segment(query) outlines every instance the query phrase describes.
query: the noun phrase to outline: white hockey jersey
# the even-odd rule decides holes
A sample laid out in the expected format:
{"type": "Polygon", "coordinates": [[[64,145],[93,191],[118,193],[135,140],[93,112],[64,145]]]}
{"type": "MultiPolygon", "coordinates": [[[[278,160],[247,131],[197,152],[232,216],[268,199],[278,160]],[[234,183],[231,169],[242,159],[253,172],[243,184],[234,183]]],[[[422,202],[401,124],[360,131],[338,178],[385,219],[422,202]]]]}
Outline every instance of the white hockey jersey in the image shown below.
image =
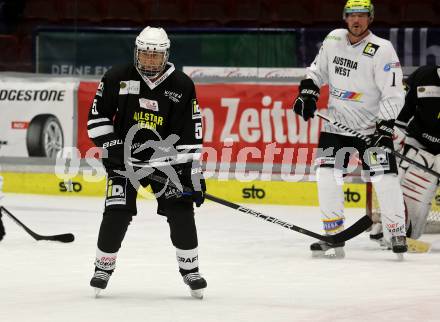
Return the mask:
{"type": "MultiPolygon", "coordinates": [[[[372,33],[356,44],[351,45],[348,39],[348,31],[344,29],[335,29],[325,39],[315,60],[307,70],[307,78],[311,78],[318,87],[329,84],[328,115],[334,120],[344,124],[355,130],[367,135],[374,133],[376,121],[380,119],[396,119],[404,104],[405,93],[402,81],[403,75],[398,57],[391,43],[387,40],[378,37],[372,33]]],[[[344,133],[325,122],[323,131],[328,132],[344,134],[344,133]]]]}

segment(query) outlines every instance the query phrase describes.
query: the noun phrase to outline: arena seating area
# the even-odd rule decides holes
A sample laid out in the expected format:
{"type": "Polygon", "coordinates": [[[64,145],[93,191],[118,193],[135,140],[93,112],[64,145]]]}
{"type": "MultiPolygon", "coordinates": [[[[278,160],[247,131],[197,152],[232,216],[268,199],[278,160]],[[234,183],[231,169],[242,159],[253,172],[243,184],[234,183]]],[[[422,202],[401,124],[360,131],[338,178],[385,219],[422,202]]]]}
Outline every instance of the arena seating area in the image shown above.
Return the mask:
{"type": "MultiPolygon", "coordinates": [[[[219,28],[223,27],[268,28],[333,27],[343,26],[342,11],[345,0],[323,1],[319,0],[155,0],[28,0],[4,0],[0,3],[22,3],[20,10],[13,19],[7,19],[12,26],[0,33],[0,70],[10,70],[31,71],[32,41],[32,32],[37,26],[84,27],[141,27],[147,25],[160,25],[166,27],[198,27],[219,28]]],[[[424,0],[401,0],[397,1],[385,0],[375,1],[376,15],[374,26],[383,27],[425,26],[427,27],[440,26],[440,1],[424,0]]]]}
{"type": "MultiPolygon", "coordinates": [[[[340,24],[342,10],[345,0],[322,1],[318,0],[209,0],[88,0],[69,1],[63,0],[27,0],[23,14],[25,23],[37,22],[63,25],[68,24],[118,26],[137,26],[149,23],[170,26],[210,26],[221,27],[226,26],[271,27],[288,26],[292,27],[329,24],[340,24]]],[[[440,6],[439,1],[423,0],[402,0],[396,1],[386,0],[374,1],[376,9],[376,23],[383,25],[400,25],[404,24],[433,26],[440,24],[438,17],[440,6]]]]}

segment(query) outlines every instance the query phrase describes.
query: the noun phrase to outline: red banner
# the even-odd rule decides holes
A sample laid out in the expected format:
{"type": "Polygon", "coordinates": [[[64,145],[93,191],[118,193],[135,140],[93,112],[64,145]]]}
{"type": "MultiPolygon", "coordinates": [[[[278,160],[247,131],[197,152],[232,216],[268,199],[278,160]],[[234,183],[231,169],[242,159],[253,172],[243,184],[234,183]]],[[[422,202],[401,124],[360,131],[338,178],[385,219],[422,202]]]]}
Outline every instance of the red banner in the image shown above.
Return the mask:
{"type": "MultiPolygon", "coordinates": [[[[320,119],[315,118],[306,123],[292,111],[292,104],[298,93],[298,85],[237,84],[197,84],[197,94],[204,118],[204,145],[205,149],[204,160],[222,162],[253,162],[257,163],[266,162],[280,163],[284,162],[305,163],[310,163],[312,159],[312,150],[317,146],[321,125],[320,119]],[[301,148],[301,158],[296,158],[301,148]],[[226,159],[230,156],[230,160],[226,159]]],[[[328,90],[324,90],[318,105],[323,108],[328,98],[328,90]]]]}
{"type": "Polygon", "coordinates": [[[78,129],[77,146],[80,152],[82,157],[85,157],[86,153],[90,148],[95,146],[88,136],[87,129],[88,114],[94,98],[99,82],[85,82],[81,81],[78,90],[78,118],[77,116],[78,124],[78,129]]]}
{"type": "MultiPolygon", "coordinates": [[[[298,92],[298,85],[282,85],[227,83],[223,84],[197,84],[196,89],[199,102],[203,115],[204,127],[204,151],[203,160],[210,162],[219,162],[260,163],[264,162],[283,163],[310,163],[313,157],[312,152],[317,145],[322,122],[318,117],[305,122],[292,111],[292,103],[298,92]]],[[[94,82],[81,82],[78,92],[78,147],[82,156],[93,145],[87,136],[87,114],[92,102],[98,83],[94,82]]],[[[323,109],[328,99],[328,88],[322,88],[318,106],[323,109]]]]}

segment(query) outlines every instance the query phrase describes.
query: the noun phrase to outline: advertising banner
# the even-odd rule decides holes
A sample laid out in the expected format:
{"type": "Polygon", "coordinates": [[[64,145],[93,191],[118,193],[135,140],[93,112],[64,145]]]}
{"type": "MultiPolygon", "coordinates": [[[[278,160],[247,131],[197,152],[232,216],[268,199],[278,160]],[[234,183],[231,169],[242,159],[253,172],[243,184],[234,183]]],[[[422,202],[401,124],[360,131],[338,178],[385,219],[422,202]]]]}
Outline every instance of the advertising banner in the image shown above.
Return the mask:
{"type": "MultiPolygon", "coordinates": [[[[239,163],[298,164],[310,164],[313,159],[313,152],[317,145],[322,122],[318,117],[305,122],[292,111],[292,103],[298,92],[298,85],[290,84],[284,85],[264,84],[226,83],[196,84],[197,95],[203,116],[204,140],[204,147],[203,160],[212,163],[239,163]]],[[[78,92],[78,147],[83,158],[89,148],[93,146],[92,142],[88,139],[86,125],[88,112],[98,84],[97,82],[81,82],[78,92]]],[[[328,98],[328,88],[324,87],[321,91],[321,96],[317,106],[324,109],[328,98]]]]}
{"type": "Polygon", "coordinates": [[[80,82],[78,90],[78,96],[77,103],[78,101],[77,134],[77,146],[83,158],[85,157],[88,150],[94,146],[93,142],[89,139],[87,131],[87,126],[88,114],[99,83],[95,81],[89,82],[84,81],[80,82]]]}
{"type": "MultiPolygon", "coordinates": [[[[204,120],[204,136],[205,162],[233,162],[242,164],[257,163],[291,164],[303,163],[310,164],[313,157],[313,149],[316,148],[321,127],[321,121],[318,117],[306,122],[292,111],[292,103],[298,92],[298,85],[248,84],[197,84],[197,93],[204,120]]],[[[318,105],[323,108],[328,98],[328,90],[324,89],[318,105]]]]}
{"type": "Polygon", "coordinates": [[[75,110],[75,91],[78,81],[72,80],[40,79],[36,81],[32,79],[8,77],[1,77],[0,82],[0,142],[1,140],[0,156],[17,157],[54,157],[65,146],[76,146],[76,139],[73,135],[74,131],[73,122],[75,110]]]}
{"type": "MultiPolygon", "coordinates": [[[[232,180],[226,180],[208,179],[206,182],[209,193],[232,202],[259,204],[276,204],[310,206],[318,206],[318,199],[316,182],[292,182],[255,180],[251,182],[232,180]]],[[[81,174],[76,175],[66,181],[52,173],[40,173],[0,172],[5,182],[4,191],[10,193],[20,193],[43,194],[66,196],[104,196],[106,189],[106,181],[104,175],[100,181],[91,181],[81,174]]],[[[365,209],[366,205],[366,189],[365,184],[346,183],[343,188],[346,207],[357,207],[365,209]]],[[[138,198],[154,199],[154,197],[149,188],[141,188],[138,198]]]]}
{"type": "MultiPolygon", "coordinates": [[[[276,30],[246,29],[230,31],[226,30],[183,30],[185,29],[167,29],[171,44],[170,60],[179,70],[184,66],[201,66],[282,67],[293,67],[297,65],[296,52],[296,40],[297,34],[291,30],[276,30]]],[[[72,29],[59,30],[51,28],[40,28],[36,34],[35,64],[37,73],[47,73],[63,75],[101,75],[113,65],[132,63],[135,39],[141,29],[125,28],[114,29],[104,28],[72,29]]]]}

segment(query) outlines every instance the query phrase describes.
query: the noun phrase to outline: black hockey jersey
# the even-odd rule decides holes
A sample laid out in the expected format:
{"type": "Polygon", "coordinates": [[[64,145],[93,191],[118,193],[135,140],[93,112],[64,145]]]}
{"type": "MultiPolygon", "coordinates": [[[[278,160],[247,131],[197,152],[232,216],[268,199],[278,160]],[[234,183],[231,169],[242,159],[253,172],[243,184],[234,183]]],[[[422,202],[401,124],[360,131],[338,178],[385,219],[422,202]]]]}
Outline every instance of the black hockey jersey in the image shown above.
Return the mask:
{"type": "Polygon", "coordinates": [[[405,104],[396,121],[396,125],[402,128],[406,128],[408,135],[414,138],[427,148],[425,149],[432,154],[436,155],[440,153],[440,66],[422,66],[412,73],[407,80],[408,91],[405,100],[405,104]]]}
{"type": "Polygon", "coordinates": [[[177,158],[174,162],[179,163],[188,162],[195,159],[199,159],[202,146],[202,126],[201,113],[196,97],[194,82],[184,73],[174,69],[174,64],[168,63],[167,68],[163,75],[153,82],[141,76],[133,65],[114,67],[105,74],[99,85],[88,116],[88,134],[90,138],[97,146],[102,147],[118,142],[124,142],[130,146],[132,153],[137,150],[143,150],[132,155],[134,160],[149,161],[160,161],[169,160],[165,156],[172,156],[174,150],[177,158]],[[144,144],[148,145],[143,149],[138,149],[144,144]]]}

